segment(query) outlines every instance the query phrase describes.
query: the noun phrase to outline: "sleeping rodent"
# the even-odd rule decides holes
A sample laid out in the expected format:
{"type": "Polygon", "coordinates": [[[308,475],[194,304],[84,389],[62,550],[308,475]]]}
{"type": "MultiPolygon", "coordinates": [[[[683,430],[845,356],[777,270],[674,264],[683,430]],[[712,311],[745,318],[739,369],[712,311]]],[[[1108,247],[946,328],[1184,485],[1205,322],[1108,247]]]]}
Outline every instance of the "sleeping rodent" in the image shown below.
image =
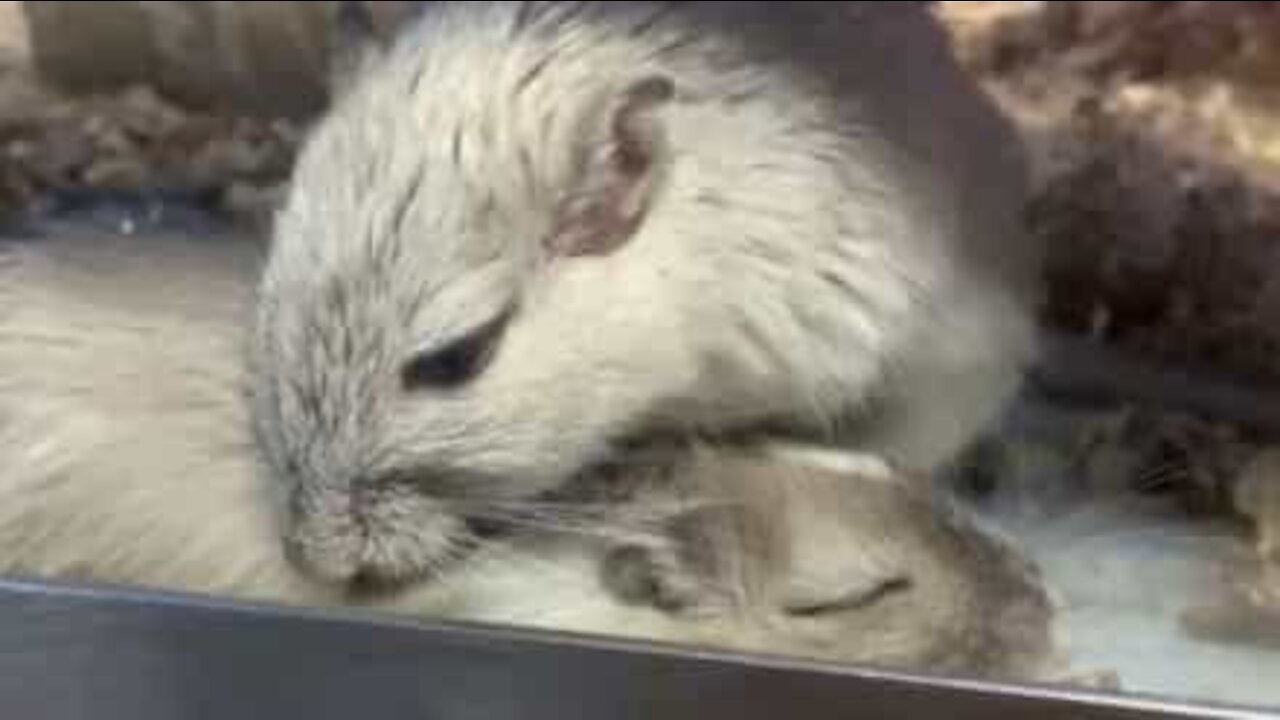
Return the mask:
{"type": "Polygon", "coordinates": [[[494,528],[461,510],[468,502],[523,502],[557,491],[655,434],[722,437],[785,436],[848,447],[925,476],[952,457],[1010,398],[1034,346],[1029,308],[1035,300],[1039,250],[1019,231],[1025,179],[1022,152],[1004,119],[953,59],[945,32],[919,2],[434,2],[388,46],[370,46],[302,148],[257,294],[251,377],[253,435],[276,488],[288,552],[306,573],[337,585],[396,585],[440,577],[494,528]]]}
{"type": "Polygon", "coordinates": [[[680,456],[660,478],[610,478],[618,496],[608,503],[487,505],[514,520],[520,535],[486,539],[458,571],[391,593],[355,594],[301,577],[283,555],[249,427],[241,348],[260,246],[231,237],[120,236],[95,230],[53,227],[42,240],[0,243],[0,572],[82,579],[306,606],[356,605],[420,617],[471,621],[970,674],[1035,677],[1047,648],[1048,618],[1036,577],[997,542],[948,513],[935,513],[929,496],[911,485],[864,479],[861,470],[779,449],[768,453],[709,448],[680,456]],[[711,612],[675,614],[641,598],[623,601],[606,580],[614,548],[630,543],[649,547],[674,539],[673,551],[710,560],[703,573],[717,597],[734,598],[711,612]],[[890,586],[880,599],[872,589],[890,586]]]}
{"type": "Polygon", "coordinates": [[[662,528],[647,546],[636,542],[615,546],[602,568],[607,585],[628,602],[670,610],[672,601],[699,603],[687,616],[692,627],[739,624],[732,634],[744,646],[767,650],[781,636],[805,650],[842,659],[989,677],[1049,679],[1054,668],[1050,631],[1051,607],[1033,567],[963,510],[921,484],[869,464],[854,454],[767,442],[752,449],[697,447],[649,479],[639,472],[623,480],[635,484],[633,505],[622,516],[648,513],[662,528]],[[682,596],[670,596],[672,577],[680,578],[682,596]],[[646,566],[656,558],[666,566],[646,566]]]}

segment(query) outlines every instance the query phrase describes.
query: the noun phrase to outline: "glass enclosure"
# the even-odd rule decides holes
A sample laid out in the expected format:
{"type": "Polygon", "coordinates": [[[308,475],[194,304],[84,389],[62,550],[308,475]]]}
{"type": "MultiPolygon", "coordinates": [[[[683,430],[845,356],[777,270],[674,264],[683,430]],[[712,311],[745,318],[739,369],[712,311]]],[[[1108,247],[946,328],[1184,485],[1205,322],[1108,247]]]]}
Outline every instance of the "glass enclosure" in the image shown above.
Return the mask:
{"type": "Polygon", "coordinates": [[[7,578],[97,583],[296,611],[333,610],[386,620],[464,623],[835,663],[838,667],[1280,710],[1280,184],[1280,4],[1179,2],[691,3],[273,3],[0,2],[0,572],[7,578]]]}

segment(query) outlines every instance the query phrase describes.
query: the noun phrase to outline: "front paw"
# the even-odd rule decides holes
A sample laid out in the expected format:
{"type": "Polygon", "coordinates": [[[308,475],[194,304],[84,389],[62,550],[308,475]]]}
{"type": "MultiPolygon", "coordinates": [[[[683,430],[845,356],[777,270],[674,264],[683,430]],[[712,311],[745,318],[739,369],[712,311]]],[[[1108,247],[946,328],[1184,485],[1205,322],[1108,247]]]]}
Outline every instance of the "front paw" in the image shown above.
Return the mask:
{"type": "Polygon", "coordinates": [[[602,575],[605,586],[621,600],[629,604],[653,607],[666,612],[693,615],[709,614],[724,604],[720,592],[710,578],[693,565],[672,545],[643,545],[633,544],[613,548],[606,555],[603,562],[602,575]]]}

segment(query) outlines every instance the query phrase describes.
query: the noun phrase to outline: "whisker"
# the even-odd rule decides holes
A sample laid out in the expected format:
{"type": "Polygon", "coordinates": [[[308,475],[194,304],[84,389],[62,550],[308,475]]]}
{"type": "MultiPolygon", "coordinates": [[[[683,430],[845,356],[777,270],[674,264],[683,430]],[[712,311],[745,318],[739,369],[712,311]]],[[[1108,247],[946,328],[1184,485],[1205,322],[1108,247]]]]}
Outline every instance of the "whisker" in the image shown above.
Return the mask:
{"type": "Polygon", "coordinates": [[[451,509],[464,515],[472,511],[496,511],[519,512],[525,514],[542,514],[555,517],[578,517],[593,520],[598,519],[639,518],[657,520],[670,519],[682,514],[712,509],[732,507],[740,503],[734,500],[705,497],[701,498],[675,498],[667,500],[581,503],[573,502],[550,502],[541,500],[461,499],[451,499],[443,501],[451,509]]]}
{"type": "Polygon", "coordinates": [[[1168,461],[1146,469],[1134,479],[1134,488],[1139,491],[1148,491],[1153,490],[1170,481],[1186,476],[1187,466],[1183,461],[1168,461]]]}
{"type": "Polygon", "coordinates": [[[614,541],[640,541],[658,539],[663,536],[660,531],[644,529],[643,524],[634,525],[623,523],[601,523],[597,524],[565,522],[561,519],[545,519],[526,517],[515,515],[492,515],[480,517],[489,520],[493,520],[518,527],[545,531],[558,534],[614,541]]]}
{"type": "Polygon", "coordinates": [[[493,562],[517,564],[523,568],[533,567],[548,578],[563,573],[577,574],[576,572],[555,561],[535,553],[518,549],[508,541],[471,537],[466,539],[471,545],[473,552],[484,557],[488,562],[470,563],[462,563],[453,570],[464,579],[491,574],[493,562]]]}
{"type": "MultiPolygon", "coordinates": [[[[556,562],[540,556],[535,553],[518,551],[508,543],[488,541],[484,546],[484,551],[489,557],[504,561],[516,562],[522,565],[534,565],[549,573],[563,572],[565,568],[556,562]]],[[[479,571],[478,567],[472,566],[472,570],[479,571]]]]}
{"type": "Polygon", "coordinates": [[[1170,459],[1143,468],[1137,475],[1139,479],[1151,475],[1165,473],[1171,470],[1175,469],[1183,464],[1182,460],[1170,459]]]}
{"type": "Polygon", "coordinates": [[[619,501],[615,502],[563,502],[532,500],[486,500],[478,501],[473,499],[455,500],[446,500],[452,507],[465,508],[476,503],[485,507],[515,509],[523,511],[531,510],[578,513],[582,514],[595,513],[615,514],[621,511],[632,512],[638,509],[651,509],[655,512],[666,512],[690,509],[698,509],[706,505],[706,501],[680,500],[644,502],[619,501]]]}

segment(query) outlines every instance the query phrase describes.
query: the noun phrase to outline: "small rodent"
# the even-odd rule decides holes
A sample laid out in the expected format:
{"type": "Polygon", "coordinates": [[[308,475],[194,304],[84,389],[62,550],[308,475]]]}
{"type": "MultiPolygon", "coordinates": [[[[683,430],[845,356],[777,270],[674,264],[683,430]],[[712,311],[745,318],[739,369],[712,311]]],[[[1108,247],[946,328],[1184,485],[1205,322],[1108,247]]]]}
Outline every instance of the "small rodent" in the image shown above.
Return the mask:
{"type": "Polygon", "coordinates": [[[907,669],[1006,679],[1067,680],[1069,665],[1057,653],[1051,630],[1053,613],[1037,572],[977,519],[919,483],[845,453],[772,443],[747,448],[695,447],[648,478],[642,472],[621,479],[635,494],[619,507],[618,526],[652,524],[653,532],[638,542],[607,546],[602,568],[605,583],[626,603],[659,609],[685,621],[695,635],[716,627],[705,642],[770,653],[786,647],[791,653],[907,669]]]}
{"type": "Polygon", "coordinates": [[[878,2],[434,2],[388,46],[372,46],[302,147],[260,284],[252,343],[252,423],[285,515],[284,544],[309,575],[338,585],[417,582],[446,572],[487,532],[467,507],[526,501],[554,491],[657,432],[717,436],[763,432],[837,442],[924,474],[952,457],[1010,398],[1035,347],[1029,309],[1036,299],[1039,251],[1020,230],[1026,179],[1022,150],[1003,116],[953,59],[948,37],[922,4],[878,2]]]}
{"type": "Polygon", "coordinates": [[[301,578],[283,554],[253,447],[242,384],[243,312],[250,306],[260,247],[233,237],[185,237],[145,232],[125,237],[94,229],[53,227],[43,239],[0,247],[0,571],[316,607],[357,606],[411,616],[563,631],[983,676],[1040,679],[1049,619],[1037,579],[1015,556],[962,518],[934,510],[932,497],[912,484],[870,480],[857,463],[812,460],[806,453],[708,448],[675,456],[656,483],[644,476],[611,478],[619,492],[605,504],[519,504],[519,536],[488,539],[460,571],[392,593],[357,595],[301,578]],[[671,550],[709,560],[694,582],[706,584],[707,596],[733,599],[706,613],[672,613],[645,601],[623,602],[600,578],[620,542],[651,547],[671,537],[681,544],[671,550]]]}

